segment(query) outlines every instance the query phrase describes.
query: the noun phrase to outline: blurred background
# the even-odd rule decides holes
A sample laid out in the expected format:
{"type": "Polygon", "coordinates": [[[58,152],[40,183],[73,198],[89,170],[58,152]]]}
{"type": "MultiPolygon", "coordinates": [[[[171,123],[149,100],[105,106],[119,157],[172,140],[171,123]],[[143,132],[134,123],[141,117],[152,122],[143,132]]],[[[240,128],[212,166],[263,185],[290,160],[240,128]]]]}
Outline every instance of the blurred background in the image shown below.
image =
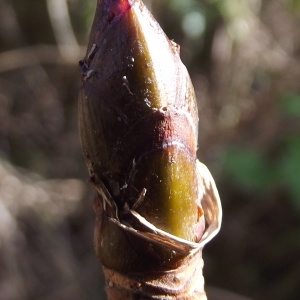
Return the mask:
{"type": "MultiPolygon", "coordinates": [[[[199,108],[199,159],[208,166],[216,181],[221,197],[224,215],[222,228],[218,236],[204,248],[205,275],[209,299],[234,299],[234,293],[253,299],[291,300],[300,298],[300,29],[300,0],[147,0],[147,4],[169,37],[181,45],[181,56],[190,73],[197,93],[199,108]]],[[[94,216],[92,208],[93,192],[87,183],[88,175],[81,152],[77,129],[77,97],[79,86],[78,61],[84,56],[90,27],[94,14],[96,0],[0,0],[0,300],[65,300],[104,299],[102,272],[93,251],[93,236],[94,216]]]]}

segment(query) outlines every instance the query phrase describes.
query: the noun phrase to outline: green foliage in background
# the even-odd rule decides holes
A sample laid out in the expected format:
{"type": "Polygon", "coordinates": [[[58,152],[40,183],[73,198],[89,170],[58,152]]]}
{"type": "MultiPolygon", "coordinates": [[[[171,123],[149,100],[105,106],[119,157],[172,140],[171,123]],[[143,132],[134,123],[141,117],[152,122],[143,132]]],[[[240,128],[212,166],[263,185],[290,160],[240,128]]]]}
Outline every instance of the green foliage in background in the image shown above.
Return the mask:
{"type": "Polygon", "coordinates": [[[294,93],[290,92],[282,96],[281,102],[281,106],[284,113],[289,117],[296,118],[300,118],[300,94],[298,93],[294,93]]]}
{"type": "Polygon", "coordinates": [[[286,190],[291,197],[293,205],[300,211],[300,136],[298,135],[296,136],[292,136],[287,139],[284,145],[281,157],[279,159],[276,166],[277,170],[278,184],[286,188],[286,190]]]}
{"type": "Polygon", "coordinates": [[[227,174],[226,181],[237,188],[253,194],[260,193],[268,193],[272,189],[276,190],[283,189],[284,193],[286,193],[286,199],[290,200],[291,204],[300,211],[300,135],[287,137],[285,141],[282,142],[280,153],[276,158],[271,160],[269,156],[260,152],[260,151],[242,146],[229,149],[225,152],[223,164],[224,173],[227,174]]]}
{"type": "Polygon", "coordinates": [[[298,13],[296,14],[300,13],[300,1],[298,0],[290,0],[290,4],[291,12],[294,13],[298,13]]]}
{"type": "Polygon", "coordinates": [[[252,149],[247,148],[243,147],[231,149],[228,149],[224,156],[223,168],[225,173],[228,174],[227,181],[238,188],[246,190],[248,192],[253,193],[265,191],[269,188],[274,180],[274,173],[267,161],[266,157],[261,153],[252,149]]]}

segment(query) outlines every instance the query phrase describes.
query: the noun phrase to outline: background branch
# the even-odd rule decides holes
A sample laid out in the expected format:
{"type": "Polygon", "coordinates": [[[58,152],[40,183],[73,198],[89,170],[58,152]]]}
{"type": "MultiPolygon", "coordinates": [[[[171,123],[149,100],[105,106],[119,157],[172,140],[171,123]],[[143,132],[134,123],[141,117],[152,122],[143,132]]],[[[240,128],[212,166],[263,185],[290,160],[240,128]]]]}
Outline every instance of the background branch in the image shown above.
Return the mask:
{"type": "Polygon", "coordinates": [[[56,46],[52,45],[37,45],[29,47],[16,49],[4,52],[0,52],[0,73],[19,69],[32,66],[39,64],[57,64],[74,66],[82,57],[84,55],[85,49],[84,47],[77,47],[76,53],[70,56],[68,55],[62,55],[61,49],[56,46]]]}
{"type": "Polygon", "coordinates": [[[72,28],[71,21],[69,15],[68,8],[66,0],[47,0],[47,5],[50,19],[53,30],[61,55],[67,59],[72,59],[77,58],[80,52],[80,49],[76,40],[76,38],[72,28]]]}

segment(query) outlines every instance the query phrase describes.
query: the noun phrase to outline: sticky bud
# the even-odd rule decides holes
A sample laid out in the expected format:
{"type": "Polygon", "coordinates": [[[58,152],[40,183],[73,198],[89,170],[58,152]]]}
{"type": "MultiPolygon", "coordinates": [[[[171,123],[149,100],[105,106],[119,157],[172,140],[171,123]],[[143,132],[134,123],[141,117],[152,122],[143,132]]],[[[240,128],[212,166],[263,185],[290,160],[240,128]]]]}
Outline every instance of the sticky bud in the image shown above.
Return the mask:
{"type": "Polygon", "coordinates": [[[196,169],[196,159],[198,116],[194,90],[188,73],[179,56],[179,46],[168,39],[158,24],[141,1],[117,0],[103,0],[98,7],[90,38],[87,54],[80,66],[83,78],[79,101],[80,132],[81,141],[91,177],[95,184],[102,183],[120,212],[125,207],[133,208],[155,226],[169,233],[191,241],[197,241],[201,238],[204,227],[198,189],[196,169]]]}

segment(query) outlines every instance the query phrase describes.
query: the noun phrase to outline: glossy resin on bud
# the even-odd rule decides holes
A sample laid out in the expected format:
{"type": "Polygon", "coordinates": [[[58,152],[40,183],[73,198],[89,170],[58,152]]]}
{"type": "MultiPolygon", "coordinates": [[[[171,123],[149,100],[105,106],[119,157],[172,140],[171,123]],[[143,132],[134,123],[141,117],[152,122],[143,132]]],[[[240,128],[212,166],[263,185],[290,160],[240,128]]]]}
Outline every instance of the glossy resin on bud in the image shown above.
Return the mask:
{"type": "Polygon", "coordinates": [[[137,212],[156,227],[180,238],[193,242],[198,242],[202,236],[205,225],[198,188],[196,161],[198,114],[194,90],[188,73],[180,58],[178,45],[169,40],[151,14],[140,0],[99,0],[86,56],[80,63],[80,69],[82,81],[79,100],[79,126],[82,146],[93,184],[100,190],[104,201],[113,202],[111,206],[116,210],[115,218],[122,218],[122,211],[130,209],[137,212]]]}

